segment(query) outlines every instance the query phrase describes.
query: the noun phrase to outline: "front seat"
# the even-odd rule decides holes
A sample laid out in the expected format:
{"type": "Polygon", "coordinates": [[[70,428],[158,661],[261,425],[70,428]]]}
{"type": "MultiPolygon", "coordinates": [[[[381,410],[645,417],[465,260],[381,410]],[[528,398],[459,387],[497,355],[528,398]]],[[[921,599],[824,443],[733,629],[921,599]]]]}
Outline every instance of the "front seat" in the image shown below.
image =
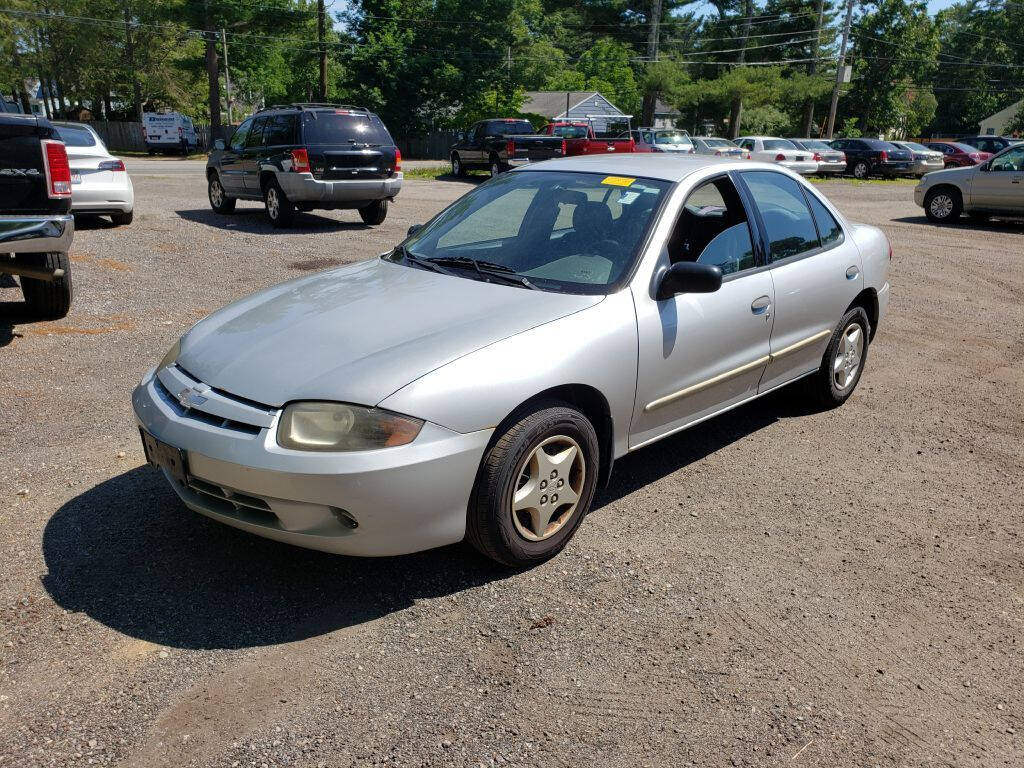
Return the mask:
{"type": "Polygon", "coordinates": [[[613,229],[613,220],[611,211],[607,205],[601,202],[589,201],[575,205],[572,218],[574,234],[572,245],[575,251],[592,255],[596,254],[598,244],[604,241],[612,239],[613,229]]]}

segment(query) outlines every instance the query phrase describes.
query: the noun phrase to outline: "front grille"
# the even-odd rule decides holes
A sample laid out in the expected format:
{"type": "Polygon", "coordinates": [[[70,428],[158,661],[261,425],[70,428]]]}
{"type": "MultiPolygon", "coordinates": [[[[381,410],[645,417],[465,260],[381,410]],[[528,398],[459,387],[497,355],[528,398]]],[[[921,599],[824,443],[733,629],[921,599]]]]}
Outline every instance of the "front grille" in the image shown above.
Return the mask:
{"type": "Polygon", "coordinates": [[[223,429],[254,436],[260,433],[262,427],[230,419],[223,418],[194,408],[185,408],[164,385],[159,379],[155,377],[154,382],[155,389],[165,403],[181,418],[193,420],[223,429]]]}

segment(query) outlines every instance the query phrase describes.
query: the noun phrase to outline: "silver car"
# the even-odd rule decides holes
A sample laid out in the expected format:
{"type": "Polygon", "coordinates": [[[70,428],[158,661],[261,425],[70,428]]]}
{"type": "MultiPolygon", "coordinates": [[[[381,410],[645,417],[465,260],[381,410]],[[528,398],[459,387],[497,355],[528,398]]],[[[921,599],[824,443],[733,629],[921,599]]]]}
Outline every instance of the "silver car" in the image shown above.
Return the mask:
{"type": "Polygon", "coordinates": [[[779,165],[701,156],[589,155],[540,163],[498,176],[470,191],[381,257],[288,282],[231,304],[196,324],[141,381],[132,396],[147,456],[189,508],[233,526],[299,546],[355,555],[394,555],[467,540],[488,556],[512,566],[528,566],[556,554],[575,532],[617,458],[800,379],[809,397],[827,407],[845,402],[863,374],[870,339],[888,307],[890,248],[881,230],[850,222],[818,191],[779,165]]]}
{"type": "Polygon", "coordinates": [[[76,214],[92,214],[109,216],[115,225],[127,225],[133,221],[134,193],[133,185],[122,160],[113,156],[107,149],[98,134],[88,125],[81,123],[53,121],[54,126],[65,144],[72,176],[72,212],[76,214]]]}
{"type": "Polygon", "coordinates": [[[977,165],[950,168],[929,173],[920,180],[914,191],[915,204],[924,208],[928,220],[938,223],[954,222],[964,213],[982,222],[993,216],[1014,218],[1024,216],[1024,143],[1009,147],[990,159],[977,165]]]}
{"type": "Polygon", "coordinates": [[[846,172],[847,162],[845,153],[839,150],[833,149],[825,140],[809,138],[790,139],[798,148],[806,150],[812,154],[812,158],[817,164],[817,175],[824,175],[833,174],[840,175],[846,172]]]}
{"type": "Polygon", "coordinates": [[[744,158],[749,159],[751,155],[729,139],[714,137],[692,137],[695,153],[700,154],[739,159],[744,158]]]}
{"type": "Polygon", "coordinates": [[[749,136],[736,139],[736,143],[750,154],[751,159],[760,161],[773,162],[802,175],[809,175],[818,172],[818,162],[813,159],[814,152],[801,149],[790,140],[776,137],[762,136],[749,136]]]}
{"type": "Polygon", "coordinates": [[[944,153],[929,148],[919,143],[907,141],[893,141],[891,143],[902,149],[910,151],[913,155],[911,170],[912,175],[919,177],[931,172],[945,169],[944,153]]]}

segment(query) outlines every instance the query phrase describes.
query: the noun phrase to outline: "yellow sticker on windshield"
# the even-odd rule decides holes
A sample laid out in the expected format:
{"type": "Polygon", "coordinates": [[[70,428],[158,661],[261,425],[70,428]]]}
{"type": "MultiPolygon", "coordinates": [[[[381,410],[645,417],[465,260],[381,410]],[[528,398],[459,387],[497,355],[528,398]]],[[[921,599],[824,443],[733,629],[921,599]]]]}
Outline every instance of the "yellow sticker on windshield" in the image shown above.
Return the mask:
{"type": "Polygon", "coordinates": [[[607,176],[602,180],[602,184],[625,187],[629,186],[637,180],[635,178],[616,176],[607,176]]]}

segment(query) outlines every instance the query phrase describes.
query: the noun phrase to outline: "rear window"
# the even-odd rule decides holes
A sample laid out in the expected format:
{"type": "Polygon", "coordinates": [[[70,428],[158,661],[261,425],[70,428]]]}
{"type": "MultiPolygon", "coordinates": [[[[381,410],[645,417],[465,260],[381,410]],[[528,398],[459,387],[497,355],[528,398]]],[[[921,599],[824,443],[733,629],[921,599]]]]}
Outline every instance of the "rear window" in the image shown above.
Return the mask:
{"type": "Polygon", "coordinates": [[[821,150],[828,151],[832,149],[832,147],[824,141],[820,140],[803,140],[801,143],[805,149],[812,150],[821,150]]]}
{"type": "Polygon", "coordinates": [[[914,152],[925,152],[930,151],[928,148],[921,144],[914,142],[902,142],[902,146],[914,152]]]}
{"type": "Polygon", "coordinates": [[[61,125],[55,127],[59,136],[66,146],[73,147],[88,147],[95,146],[97,143],[92,133],[86,128],[61,125]]]}
{"type": "Polygon", "coordinates": [[[735,147],[736,145],[732,142],[728,140],[719,138],[705,138],[701,140],[709,147],[735,147]]]}
{"type": "Polygon", "coordinates": [[[304,143],[313,145],[354,143],[375,146],[390,146],[394,143],[386,128],[376,115],[360,114],[345,114],[329,111],[310,111],[303,114],[303,124],[304,143]]]}
{"type": "Polygon", "coordinates": [[[962,143],[956,142],[949,145],[953,147],[964,153],[973,153],[978,151],[978,148],[962,143]]]}
{"type": "Polygon", "coordinates": [[[763,142],[764,149],[769,150],[792,149],[798,149],[791,141],[783,139],[765,139],[763,142]]]}
{"type": "MultiPolygon", "coordinates": [[[[585,126],[556,126],[552,128],[552,135],[567,138],[586,138],[589,132],[585,126]]],[[[624,138],[628,138],[627,134],[624,138]]]]}
{"type": "Polygon", "coordinates": [[[268,146],[291,145],[297,143],[296,136],[297,116],[293,114],[282,114],[270,118],[264,130],[263,143],[268,146]]]}

